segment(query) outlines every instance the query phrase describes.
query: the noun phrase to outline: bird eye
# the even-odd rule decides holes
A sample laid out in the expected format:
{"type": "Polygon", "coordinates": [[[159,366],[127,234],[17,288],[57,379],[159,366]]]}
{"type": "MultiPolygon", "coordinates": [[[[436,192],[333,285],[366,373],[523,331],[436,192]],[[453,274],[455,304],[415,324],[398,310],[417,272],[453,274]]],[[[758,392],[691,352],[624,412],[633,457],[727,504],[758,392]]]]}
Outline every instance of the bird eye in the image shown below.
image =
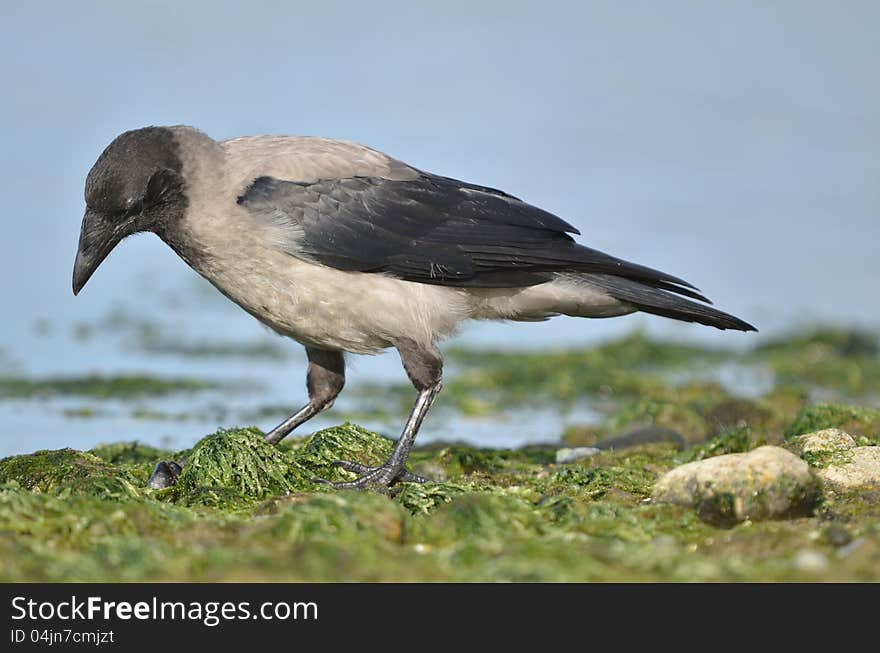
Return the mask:
{"type": "Polygon", "coordinates": [[[152,204],[164,200],[177,183],[177,176],[173,171],[164,169],[156,171],[151,177],[147,186],[146,198],[148,202],[152,204]]]}

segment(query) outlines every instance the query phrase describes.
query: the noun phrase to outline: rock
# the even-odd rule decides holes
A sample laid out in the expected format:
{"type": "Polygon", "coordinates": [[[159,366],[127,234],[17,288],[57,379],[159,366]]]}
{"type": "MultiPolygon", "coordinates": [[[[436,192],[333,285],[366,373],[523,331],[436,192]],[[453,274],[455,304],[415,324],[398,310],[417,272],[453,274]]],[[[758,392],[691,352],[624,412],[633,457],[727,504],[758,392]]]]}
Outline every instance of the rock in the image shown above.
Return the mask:
{"type": "Polygon", "coordinates": [[[864,537],[860,537],[841,547],[838,551],[838,557],[845,558],[857,554],[866,548],[870,548],[868,544],[868,540],[864,537]]]}
{"type": "Polygon", "coordinates": [[[848,530],[840,524],[832,523],[824,531],[825,540],[834,547],[842,547],[848,544],[852,541],[852,536],[848,530]]]}
{"type": "Polygon", "coordinates": [[[861,447],[855,447],[846,451],[847,462],[833,462],[826,467],[818,468],[814,470],[826,490],[841,492],[866,489],[880,489],[880,447],[874,446],[865,446],[861,447]]]}
{"type": "Polygon", "coordinates": [[[834,428],[830,428],[792,438],[789,442],[788,447],[798,453],[810,465],[826,490],[837,492],[880,488],[880,446],[857,446],[854,438],[844,431],[834,428]]]}
{"type": "Polygon", "coordinates": [[[31,454],[11,456],[0,460],[0,484],[12,481],[33,492],[54,494],[68,492],[80,495],[90,495],[106,499],[124,499],[141,496],[131,472],[119,468],[92,454],[66,448],[57,450],[41,450],[31,454]]]}
{"type": "Polygon", "coordinates": [[[792,438],[788,444],[790,449],[802,456],[807,454],[830,453],[834,451],[851,449],[856,446],[854,439],[847,433],[836,428],[830,428],[792,438]]]}
{"type": "Polygon", "coordinates": [[[584,458],[593,456],[600,452],[600,449],[593,447],[577,447],[573,448],[563,448],[556,451],[556,464],[568,464],[584,458]]]}
{"type": "Polygon", "coordinates": [[[795,568],[802,571],[812,573],[820,573],[826,570],[829,566],[829,560],[825,555],[818,551],[809,549],[805,549],[798,552],[794,557],[793,561],[795,568]]]}
{"type": "Polygon", "coordinates": [[[610,436],[598,442],[594,445],[596,449],[605,450],[620,450],[648,444],[665,443],[674,444],[676,448],[681,449],[685,444],[685,438],[674,429],[662,426],[652,425],[647,425],[610,436]]]}
{"type": "Polygon", "coordinates": [[[812,511],[818,494],[816,481],[806,463],[790,452],[776,446],[764,446],[746,453],[728,454],[686,464],[671,470],[656,483],[652,494],[653,500],[695,508],[702,519],[713,524],[726,526],[746,520],[764,520],[809,515],[812,511]]]}

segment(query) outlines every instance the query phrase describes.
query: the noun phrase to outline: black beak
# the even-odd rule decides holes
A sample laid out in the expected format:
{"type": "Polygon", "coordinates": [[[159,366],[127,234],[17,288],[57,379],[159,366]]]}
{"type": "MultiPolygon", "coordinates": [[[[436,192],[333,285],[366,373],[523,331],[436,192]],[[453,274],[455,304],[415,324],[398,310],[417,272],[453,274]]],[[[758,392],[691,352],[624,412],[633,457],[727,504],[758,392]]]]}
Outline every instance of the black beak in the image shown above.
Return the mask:
{"type": "Polygon", "coordinates": [[[122,238],[113,225],[104,215],[87,209],[83,219],[80,238],[74,266],[72,284],[74,296],[78,294],[99,266],[122,238]]]}

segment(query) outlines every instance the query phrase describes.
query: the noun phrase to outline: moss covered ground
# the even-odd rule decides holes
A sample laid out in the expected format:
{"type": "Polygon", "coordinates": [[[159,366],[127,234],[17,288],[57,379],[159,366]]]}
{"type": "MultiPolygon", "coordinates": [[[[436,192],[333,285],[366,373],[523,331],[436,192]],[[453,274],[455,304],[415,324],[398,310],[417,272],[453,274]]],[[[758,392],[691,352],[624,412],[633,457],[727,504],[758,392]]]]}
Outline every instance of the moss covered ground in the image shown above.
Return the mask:
{"type": "MultiPolygon", "coordinates": [[[[434,481],[422,485],[403,484],[386,493],[339,491],[314,481],[317,476],[339,481],[353,476],[331,464],[340,457],[374,465],[388,456],[393,442],[349,422],[271,447],[256,428],[232,428],[207,435],[188,451],[166,451],[136,443],[113,443],[84,452],[65,449],[10,457],[0,461],[0,580],[126,581],[143,580],[364,581],[675,581],[880,580],[880,493],[871,489],[846,495],[824,495],[811,515],[789,520],[741,523],[725,529],[703,521],[692,509],[650,502],[651,489],[660,475],[681,463],[749,449],[823,428],[841,427],[863,445],[880,445],[880,362],[876,336],[869,333],[825,329],[766,342],[747,352],[659,342],[638,334],[593,348],[540,353],[451,351],[455,371],[444,390],[446,409],[492,414],[510,403],[564,407],[586,399],[599,409],[602,419],[560,433],[560,446],[584,446],[635,427],[665,427],[681,435],[681,439],[607,451],[564,465],[555,463],[557,446],[546,445],[507,450],[439,444],[412,452],[410,468],[434,481]],[[712,373],[725,364],[762,369],[772,378],[761,393],[723,386],[712,373]],[[186,463],[177,485],[162,491],[144,488],[153,465],[162,458],[186,463]]],[[[385,396],[404,393],[390,386],[385,396]]]]}

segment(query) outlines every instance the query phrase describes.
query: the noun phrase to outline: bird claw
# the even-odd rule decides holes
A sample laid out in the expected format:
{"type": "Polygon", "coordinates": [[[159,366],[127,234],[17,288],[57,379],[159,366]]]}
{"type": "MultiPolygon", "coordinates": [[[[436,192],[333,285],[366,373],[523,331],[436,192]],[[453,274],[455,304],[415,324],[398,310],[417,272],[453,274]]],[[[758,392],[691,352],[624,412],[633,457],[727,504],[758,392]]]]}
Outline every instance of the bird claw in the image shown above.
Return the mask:
{"type": "Polygon", "coordinates": [[[313,478],[315,482],[331,485],[337,489],[354,489],[363,490],[371,486],[388,487],[399,482],[409,482],[420,483],[429,482],[427,478],[417,475],[403,468],[396,469],[387,463],[377,467],[372,467],[351,461],[335,460],[332,464],[348,471],[361,474],[359,478],[351,481],[335,482],[320,478],[313,478]]]}
{"type": "MultiPolygon", "coordinates": [[[[331,465],[362,475],[353,481],[335,482],[319,477],[312,478],[312,482],[330,485],[338,489],[357,489],[362,490],[371,487],[387,488],[400,482],[424,483],[430,480],[413,473],[404,468],[396,469],[387,463],[376,467],[372,467],[351,461],[336,460],[331,465]]],[[[155,466],[146,486],[152,489],[163,489],[175,485],[183,468],[183,463],[172,461],[161,461],[155,466]]]]}

